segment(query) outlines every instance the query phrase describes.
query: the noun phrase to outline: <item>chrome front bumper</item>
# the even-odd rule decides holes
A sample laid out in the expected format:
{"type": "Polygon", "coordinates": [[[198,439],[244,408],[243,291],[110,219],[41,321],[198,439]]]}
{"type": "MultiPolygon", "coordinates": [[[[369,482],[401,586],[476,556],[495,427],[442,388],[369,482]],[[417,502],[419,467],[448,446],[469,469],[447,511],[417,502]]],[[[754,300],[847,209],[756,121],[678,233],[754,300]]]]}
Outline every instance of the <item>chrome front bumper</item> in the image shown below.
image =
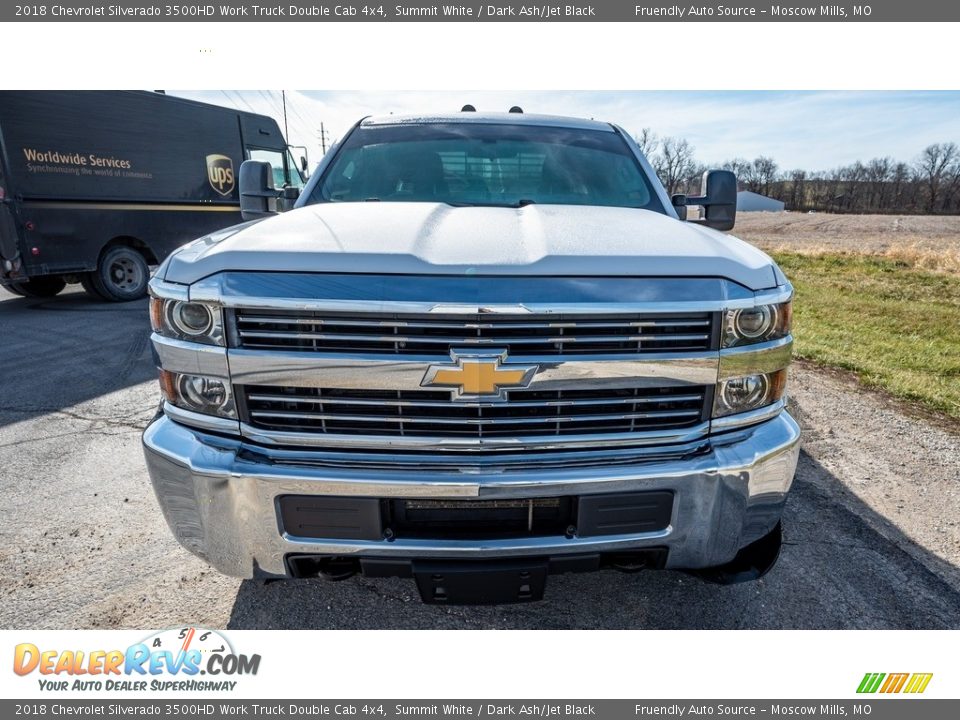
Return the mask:
{"type": "Polygon", "coordinates": [[[432,470],[383,463],[367,466],[311,460],[309,453],[298,453],[296,459],[282,458],[276,451],[192,429],[161,415],[146,429],[143,439],[150,477],[167,522],[180,543],[224,573],[244,578],[286,575],[285,555],[300,554],[407,559],[463,559],[555,556],[667,547],[667,567],[690,569],[719,565],[730,561],[739,549],[769,532],[778,521],[795,472],[799,450],[799,426],[785,411],[772,419],[755,426],[714,436],[683,453],[662,447],[660,454],[612,464],[538,466],[527,461],[517,470],[504,463],[444,465],[432,470]],[[563,536],[492,540],[400,539],[373,541],[304,539],[285,535],[278,520],[277,498],[287,494],[405,498],[519,498],[628,492],[667,489],[675,493],[670,526],[652,533],[581,538],[563,536]]]}

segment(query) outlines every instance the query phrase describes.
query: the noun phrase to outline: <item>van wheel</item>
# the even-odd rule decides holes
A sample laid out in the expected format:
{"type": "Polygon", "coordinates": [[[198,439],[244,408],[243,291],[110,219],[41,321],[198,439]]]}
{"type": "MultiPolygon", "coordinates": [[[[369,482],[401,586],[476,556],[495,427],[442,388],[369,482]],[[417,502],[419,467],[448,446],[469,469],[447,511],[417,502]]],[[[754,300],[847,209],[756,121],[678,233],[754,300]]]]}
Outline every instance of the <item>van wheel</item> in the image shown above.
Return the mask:
{"type": "Polygon", "coordinates": [[[150,275],[147,261],[137,250],[123,246],[118,246],[109,250],[102,256],[97,270],[89,274],[89,281],[96,293],[104,299],[114,302],[124,302],[139,299],[146,295],[150,275]]]}
{"type": "Polygon", "coordinates": [[[66,283],[60,276],[41,276],[23,282],[11,283],[10,288],[12,291],[25,297],[42,298],[54,297],[66,287],[66,283]]]}
{"type": "Polygon", "coordinates": [[[100,298],[101,297],[99,293],[96,289],[93,283],[92,277],[95,273],[84,273],[80,275],[80,283],[84,291],[88,294],[96,298],[100,298]]]}

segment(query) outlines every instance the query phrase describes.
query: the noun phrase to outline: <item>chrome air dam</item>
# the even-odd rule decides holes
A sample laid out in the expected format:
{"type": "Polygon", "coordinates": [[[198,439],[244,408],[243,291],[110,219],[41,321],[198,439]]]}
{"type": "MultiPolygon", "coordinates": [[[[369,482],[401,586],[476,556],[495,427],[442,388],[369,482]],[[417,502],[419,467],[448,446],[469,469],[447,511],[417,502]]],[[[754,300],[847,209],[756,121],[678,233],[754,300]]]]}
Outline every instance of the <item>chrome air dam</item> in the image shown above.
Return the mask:
{"type": "Polygon", "coordinates": [[[493,456],[478,458],[424,457],[422,463],[362,455],[351,460],[339,454],[301,449],[293,451],[266,447],[192,428],[161,415],[148,427],[143,438],[150,476],[167,522],[181,544],[225,573],[240,577],[265,577],[286,575],[285,556],[298,553],[376,558],[465,559],[556,556],[660,547],[668,548],[667,567],[700,568],[727,563],[742,547],[775,527],[793,478],[799,451],[799,427],[785,411],[752,427],[720,434],[684,445],[629,449],[577,462],[577,454],[545,456],[541,462],[529,451],[522,463],[504,462],[493,456]],[[283,531],[277,515],[278,498],[290,494],[347,497],[483,500],[595,495],[649,490],[672,491],[674,499],[669,526],[656,532],[583,538],[565,535],[477,540],[430,539],[332,540],[291,536],[283,531]]]}

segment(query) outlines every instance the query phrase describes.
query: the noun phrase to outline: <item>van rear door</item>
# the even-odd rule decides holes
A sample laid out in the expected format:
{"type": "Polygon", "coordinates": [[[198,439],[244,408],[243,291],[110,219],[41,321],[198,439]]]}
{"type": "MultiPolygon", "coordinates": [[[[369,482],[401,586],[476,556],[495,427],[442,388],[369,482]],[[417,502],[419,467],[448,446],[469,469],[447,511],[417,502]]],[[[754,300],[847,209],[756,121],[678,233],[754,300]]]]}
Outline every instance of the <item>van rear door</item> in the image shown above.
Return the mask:
{"type": "Polygon", "coordinates": [[[0,139],[0,277],[8,275],[19,255],[17,225],[14,216],[12,190],[8,187],[4,167],[5,162],[2,153],[3,145],[1,136],[0,139]],[[6,264],[10,262],[10,267],[6,264]]]}

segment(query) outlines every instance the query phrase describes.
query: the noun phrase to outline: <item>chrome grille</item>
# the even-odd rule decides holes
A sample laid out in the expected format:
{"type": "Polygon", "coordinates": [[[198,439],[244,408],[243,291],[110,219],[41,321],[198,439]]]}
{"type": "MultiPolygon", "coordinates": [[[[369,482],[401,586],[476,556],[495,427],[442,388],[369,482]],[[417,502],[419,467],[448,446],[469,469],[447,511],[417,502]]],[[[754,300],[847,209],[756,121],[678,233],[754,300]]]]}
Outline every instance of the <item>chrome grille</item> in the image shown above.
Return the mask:
{"type": "Polygon", "coordinates": [[[235,344],[242,348],[334,353],[427,354],[447,355],[450,347],[505,347],[512,355],[625,354],[706,351],[713,347],[713,313],[693,313],[609,315],[435,314],[410,315],[238,309],[235,313],[235,344]]]}
{"type": "Polygon", "coordinates": [[[266,386],[239,386],[247,422],[254,427],[269,431],[331,434],[477,438],[551,436],[646,432],[690,427],[704,421],[709,388],[702,386],[647,388],[560,390],[509,390],[507,402],[494,404],[453,401],[448,391],[396,391],[266,386]]]}

